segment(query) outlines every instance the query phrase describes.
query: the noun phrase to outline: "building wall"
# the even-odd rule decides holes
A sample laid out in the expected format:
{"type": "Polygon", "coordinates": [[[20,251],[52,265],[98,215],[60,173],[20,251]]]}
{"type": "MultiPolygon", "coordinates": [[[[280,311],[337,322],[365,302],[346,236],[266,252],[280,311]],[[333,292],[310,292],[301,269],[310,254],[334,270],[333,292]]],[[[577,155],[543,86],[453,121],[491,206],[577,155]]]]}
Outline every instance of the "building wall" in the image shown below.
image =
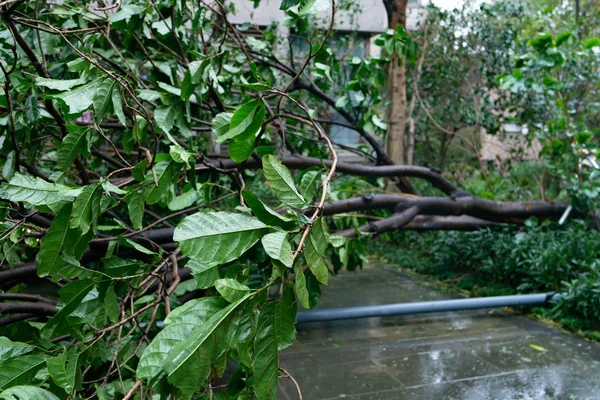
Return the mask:
{"type": "MultiPolygon", "coordinates": [[[[378,33],[387,31],[387,14],[382,0],[359,0],[360,8],[362,12],[352,18],[348,11],[339,11],[336,15],[336,30],[378,33]]],[[[269,25],[273,22],[283,22],[285,18],[285,12],[279,9],[282,0],[261,0],[259,6],[255,10],[253,1],[245,0],[231,0],[236,7],[238,13],[230,15],[230,21],[235,24],[249,22],[262,26],[269,25]]],[[[409,2],[407,17],[407,29],[414,29],[423,16],[423,11],[420,1],[414,0],[409,2]]],[[[321,21],[324,25],[329,24],[330,18],[330,9],[317,14],[317,19],[321,21]]]]}

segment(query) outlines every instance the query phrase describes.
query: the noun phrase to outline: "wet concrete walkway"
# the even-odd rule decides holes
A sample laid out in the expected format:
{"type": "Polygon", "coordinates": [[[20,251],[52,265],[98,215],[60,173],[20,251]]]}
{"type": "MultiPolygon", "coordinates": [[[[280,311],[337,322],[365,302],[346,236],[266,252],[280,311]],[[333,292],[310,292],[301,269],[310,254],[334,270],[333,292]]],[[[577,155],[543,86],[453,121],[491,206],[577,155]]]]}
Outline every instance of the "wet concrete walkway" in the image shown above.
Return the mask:
{"type": "MultiPolygon", "coordinates": [[[[453,312],[318,323],[298,324],[298,341],[291,347],[281,354],[281,364],[300,384],[304,400],[335,399],[373,400],[390,399],[600,399],[600,346],[527,318],[497,309],[489,310],[453,312]]],[[[454,296],[435,289],[391,266],[371,265],[356,273],[346,272],[330,280],[330,286],[324,289],[318,308],[327,308],[446,299],[454,296]]],[[[298,399],[297,391],[287,378],[280,382],[280,399],[291,400],[298,399]]]]}

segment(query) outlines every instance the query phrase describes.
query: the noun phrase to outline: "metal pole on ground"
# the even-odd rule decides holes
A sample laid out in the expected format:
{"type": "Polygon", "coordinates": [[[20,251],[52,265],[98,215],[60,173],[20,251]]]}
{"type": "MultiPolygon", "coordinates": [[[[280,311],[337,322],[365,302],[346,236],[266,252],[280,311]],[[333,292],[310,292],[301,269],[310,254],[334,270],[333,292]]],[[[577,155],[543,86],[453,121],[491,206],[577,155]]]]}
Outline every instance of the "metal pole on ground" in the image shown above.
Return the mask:
{"type": "Polygon", "coordinates": [[[440,312],[481,309],[489,308],[523,306],[530,305],[539,305],[547,303],[551,299],[558,299],[560,294],[554,292],[548,293],[474,298],[421,302],[380,305],[304,311],[297,314],[297,323],[353,319],[399,315],[440,312]]]}

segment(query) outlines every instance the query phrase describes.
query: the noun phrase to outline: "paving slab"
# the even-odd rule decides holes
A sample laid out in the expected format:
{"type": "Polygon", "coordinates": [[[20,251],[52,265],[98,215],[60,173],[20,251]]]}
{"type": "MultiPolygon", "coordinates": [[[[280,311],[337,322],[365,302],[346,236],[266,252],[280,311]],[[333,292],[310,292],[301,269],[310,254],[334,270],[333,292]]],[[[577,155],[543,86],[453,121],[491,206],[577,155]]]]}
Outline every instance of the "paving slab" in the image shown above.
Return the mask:
{"type": "MultiPolygon", "coordinates": [[[[498,309],[370,318],[357,320],[306,323],[298,325],[297,342],[281,354],[281,365],[298,381],[304,400],[347,399],[361,400],[404,399],[600,399],[600,346],[534,320],[498,309]]],[[[330,286],[325,288],[317,309],[449,299],[458,296],[437,289],[430,282],[406,273],[395,266],[370,263],[362,271],[344,272],[330,279],[330,286]]],[[[297,390],[290,380],[281,378],[280,397],[285,400],[299,399],[297,390]]]]}

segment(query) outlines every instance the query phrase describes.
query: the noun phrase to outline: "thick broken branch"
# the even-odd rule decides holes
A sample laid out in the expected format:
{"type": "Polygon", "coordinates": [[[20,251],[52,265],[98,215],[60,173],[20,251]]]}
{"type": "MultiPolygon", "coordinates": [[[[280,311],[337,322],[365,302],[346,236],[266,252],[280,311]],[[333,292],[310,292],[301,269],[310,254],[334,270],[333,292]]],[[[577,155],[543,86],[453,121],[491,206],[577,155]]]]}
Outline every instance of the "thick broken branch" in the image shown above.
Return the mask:
{"type": "MultiPolygon", "coordinates": [[[[338,162],[336,172],[357,176],[370,177],[410,177],[423,179],[429,181],[432,185],[448,195],[456,197],[469,196],[469,193],[455,186],[434,169],[424,167],[404,165],[375,166],[338,162]]],[[[283,156],[282,163],[290,169],[302,169],[315,166],[320,167],[329,168],[332,162],[329,160],[323,160],[316,158],[297,156],[283,156]]],[[[258,161],[254,159],[250,159],[243,163],[237,163],[231,160],[223,160],[213,161],[214,164],[223,169],[247,169],[260,168],[258,161]]],[[[209,170],[205,165],[199,165],[196,170],[209,170]]]]}

